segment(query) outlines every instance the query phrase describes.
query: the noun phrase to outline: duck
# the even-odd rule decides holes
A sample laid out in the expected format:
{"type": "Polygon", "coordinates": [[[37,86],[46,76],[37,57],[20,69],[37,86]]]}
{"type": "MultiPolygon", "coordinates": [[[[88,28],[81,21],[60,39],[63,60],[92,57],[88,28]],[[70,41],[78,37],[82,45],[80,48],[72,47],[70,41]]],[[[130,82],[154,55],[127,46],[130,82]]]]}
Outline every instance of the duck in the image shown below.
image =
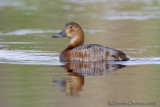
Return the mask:
{"type": "Polygon", "coordinates": [[[130,60],[125,53],[119,50],[110,48],[108,47],[97,44],[89,44],[83,45],[84,41],[84,33],[82,28],[78,23],[74,22],[70,22],[65,25],[65,27],[57,34],[52,36],[52,38],[66,37],[70,39],[69,45],[62,51],[59,57],[60,62],[76,62],[74,61],[83,62],[95,62],[112,61],[126,61],[130,60]]]}

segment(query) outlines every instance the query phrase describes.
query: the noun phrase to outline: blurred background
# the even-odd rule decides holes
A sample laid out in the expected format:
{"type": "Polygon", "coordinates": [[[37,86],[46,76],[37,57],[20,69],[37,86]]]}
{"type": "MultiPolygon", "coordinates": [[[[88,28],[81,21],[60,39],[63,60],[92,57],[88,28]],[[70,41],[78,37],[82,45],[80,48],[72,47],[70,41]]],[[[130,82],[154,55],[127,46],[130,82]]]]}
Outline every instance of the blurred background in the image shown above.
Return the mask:
{"type": "Polygon", "coordinates": [[[0,0],[0,85],[0,104],[4,107],[26,107],[30,106],[49,107],[61,107],[65,106],[69,107],[76,106],[85,106],[89,107],[98,106],[105,107],[109,106],[108,101],[113,99],[120,100],[133,100],[145,102],[148,101],[155,102],[157,107],[160,105],[158,101],[160,97],[159,72],[160,67],[157,63],[160,59],[160,0],[0,0]],[[100,76],[85,76],[85,82],[78,91],[74,97],[70,97],[65,95],[66,92],[63,85],[64,81],[71,81],[72,75],[67,73],[65,69],[61,67],[62,63],[59,62],[59,53],[69,44],[69,39],[66,38],[52,39],[51,36],[57,33],[64,28],[65,24],[72,21],[79,23],[85,31],[85,44],[98,44],[124,51],[133,60],[141,60],[140,63],[130,61],[127,67],[121,69],[116,72],[109,73],[109,75],[105,74],[100,76]],[[60,87],[55,83],[56,79],[60,80],[60,87]]]}

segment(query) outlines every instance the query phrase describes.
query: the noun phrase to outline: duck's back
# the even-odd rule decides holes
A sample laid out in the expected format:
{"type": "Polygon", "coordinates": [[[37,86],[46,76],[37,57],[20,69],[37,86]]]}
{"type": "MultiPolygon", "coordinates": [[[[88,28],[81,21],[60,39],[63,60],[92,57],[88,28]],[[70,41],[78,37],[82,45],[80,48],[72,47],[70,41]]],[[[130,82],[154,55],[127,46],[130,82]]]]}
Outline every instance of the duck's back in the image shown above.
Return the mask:
{"type": "Polygon", "coordinates": [[[112,60],[122,60],[126,61],[130,59],[122,52],[118,50],[113,49],[99,45],[95,44],[88,44],[86,45],[79,46],[74,48],[69,51],[68,52],[68,58],[66,59],[73,61],[89,62],[107,61],[112,60]]]}

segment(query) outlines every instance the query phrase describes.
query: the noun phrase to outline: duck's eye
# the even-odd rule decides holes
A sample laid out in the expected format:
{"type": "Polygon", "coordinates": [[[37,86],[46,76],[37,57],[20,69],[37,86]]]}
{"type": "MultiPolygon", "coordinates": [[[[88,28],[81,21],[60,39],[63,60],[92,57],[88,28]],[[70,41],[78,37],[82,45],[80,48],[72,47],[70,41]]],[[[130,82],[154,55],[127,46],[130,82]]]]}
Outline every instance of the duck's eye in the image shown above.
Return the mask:
{"type": "Polygon", "coordinates": [[[71,28],[72,28],[72,26],[68,27],[71,28]]]}

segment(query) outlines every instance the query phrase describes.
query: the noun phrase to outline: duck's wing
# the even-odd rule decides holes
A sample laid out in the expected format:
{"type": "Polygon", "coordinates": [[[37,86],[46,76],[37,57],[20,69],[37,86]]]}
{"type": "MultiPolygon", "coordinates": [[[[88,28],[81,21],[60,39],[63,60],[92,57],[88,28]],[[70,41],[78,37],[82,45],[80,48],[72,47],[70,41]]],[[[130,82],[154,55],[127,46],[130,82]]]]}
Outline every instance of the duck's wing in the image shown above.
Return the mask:
{"type": "Polygon", "coordinates": [[[114,60],[128,60],[128,56],[127,58],[126,55],[122,52],[118,50],[102,46],[103,45],[92,44],[88,44],[86,45],[79,46],[75,48],[73,48],[70,52],[70,59],[73,61],[91,62],[103,61],[114,60]]]}

